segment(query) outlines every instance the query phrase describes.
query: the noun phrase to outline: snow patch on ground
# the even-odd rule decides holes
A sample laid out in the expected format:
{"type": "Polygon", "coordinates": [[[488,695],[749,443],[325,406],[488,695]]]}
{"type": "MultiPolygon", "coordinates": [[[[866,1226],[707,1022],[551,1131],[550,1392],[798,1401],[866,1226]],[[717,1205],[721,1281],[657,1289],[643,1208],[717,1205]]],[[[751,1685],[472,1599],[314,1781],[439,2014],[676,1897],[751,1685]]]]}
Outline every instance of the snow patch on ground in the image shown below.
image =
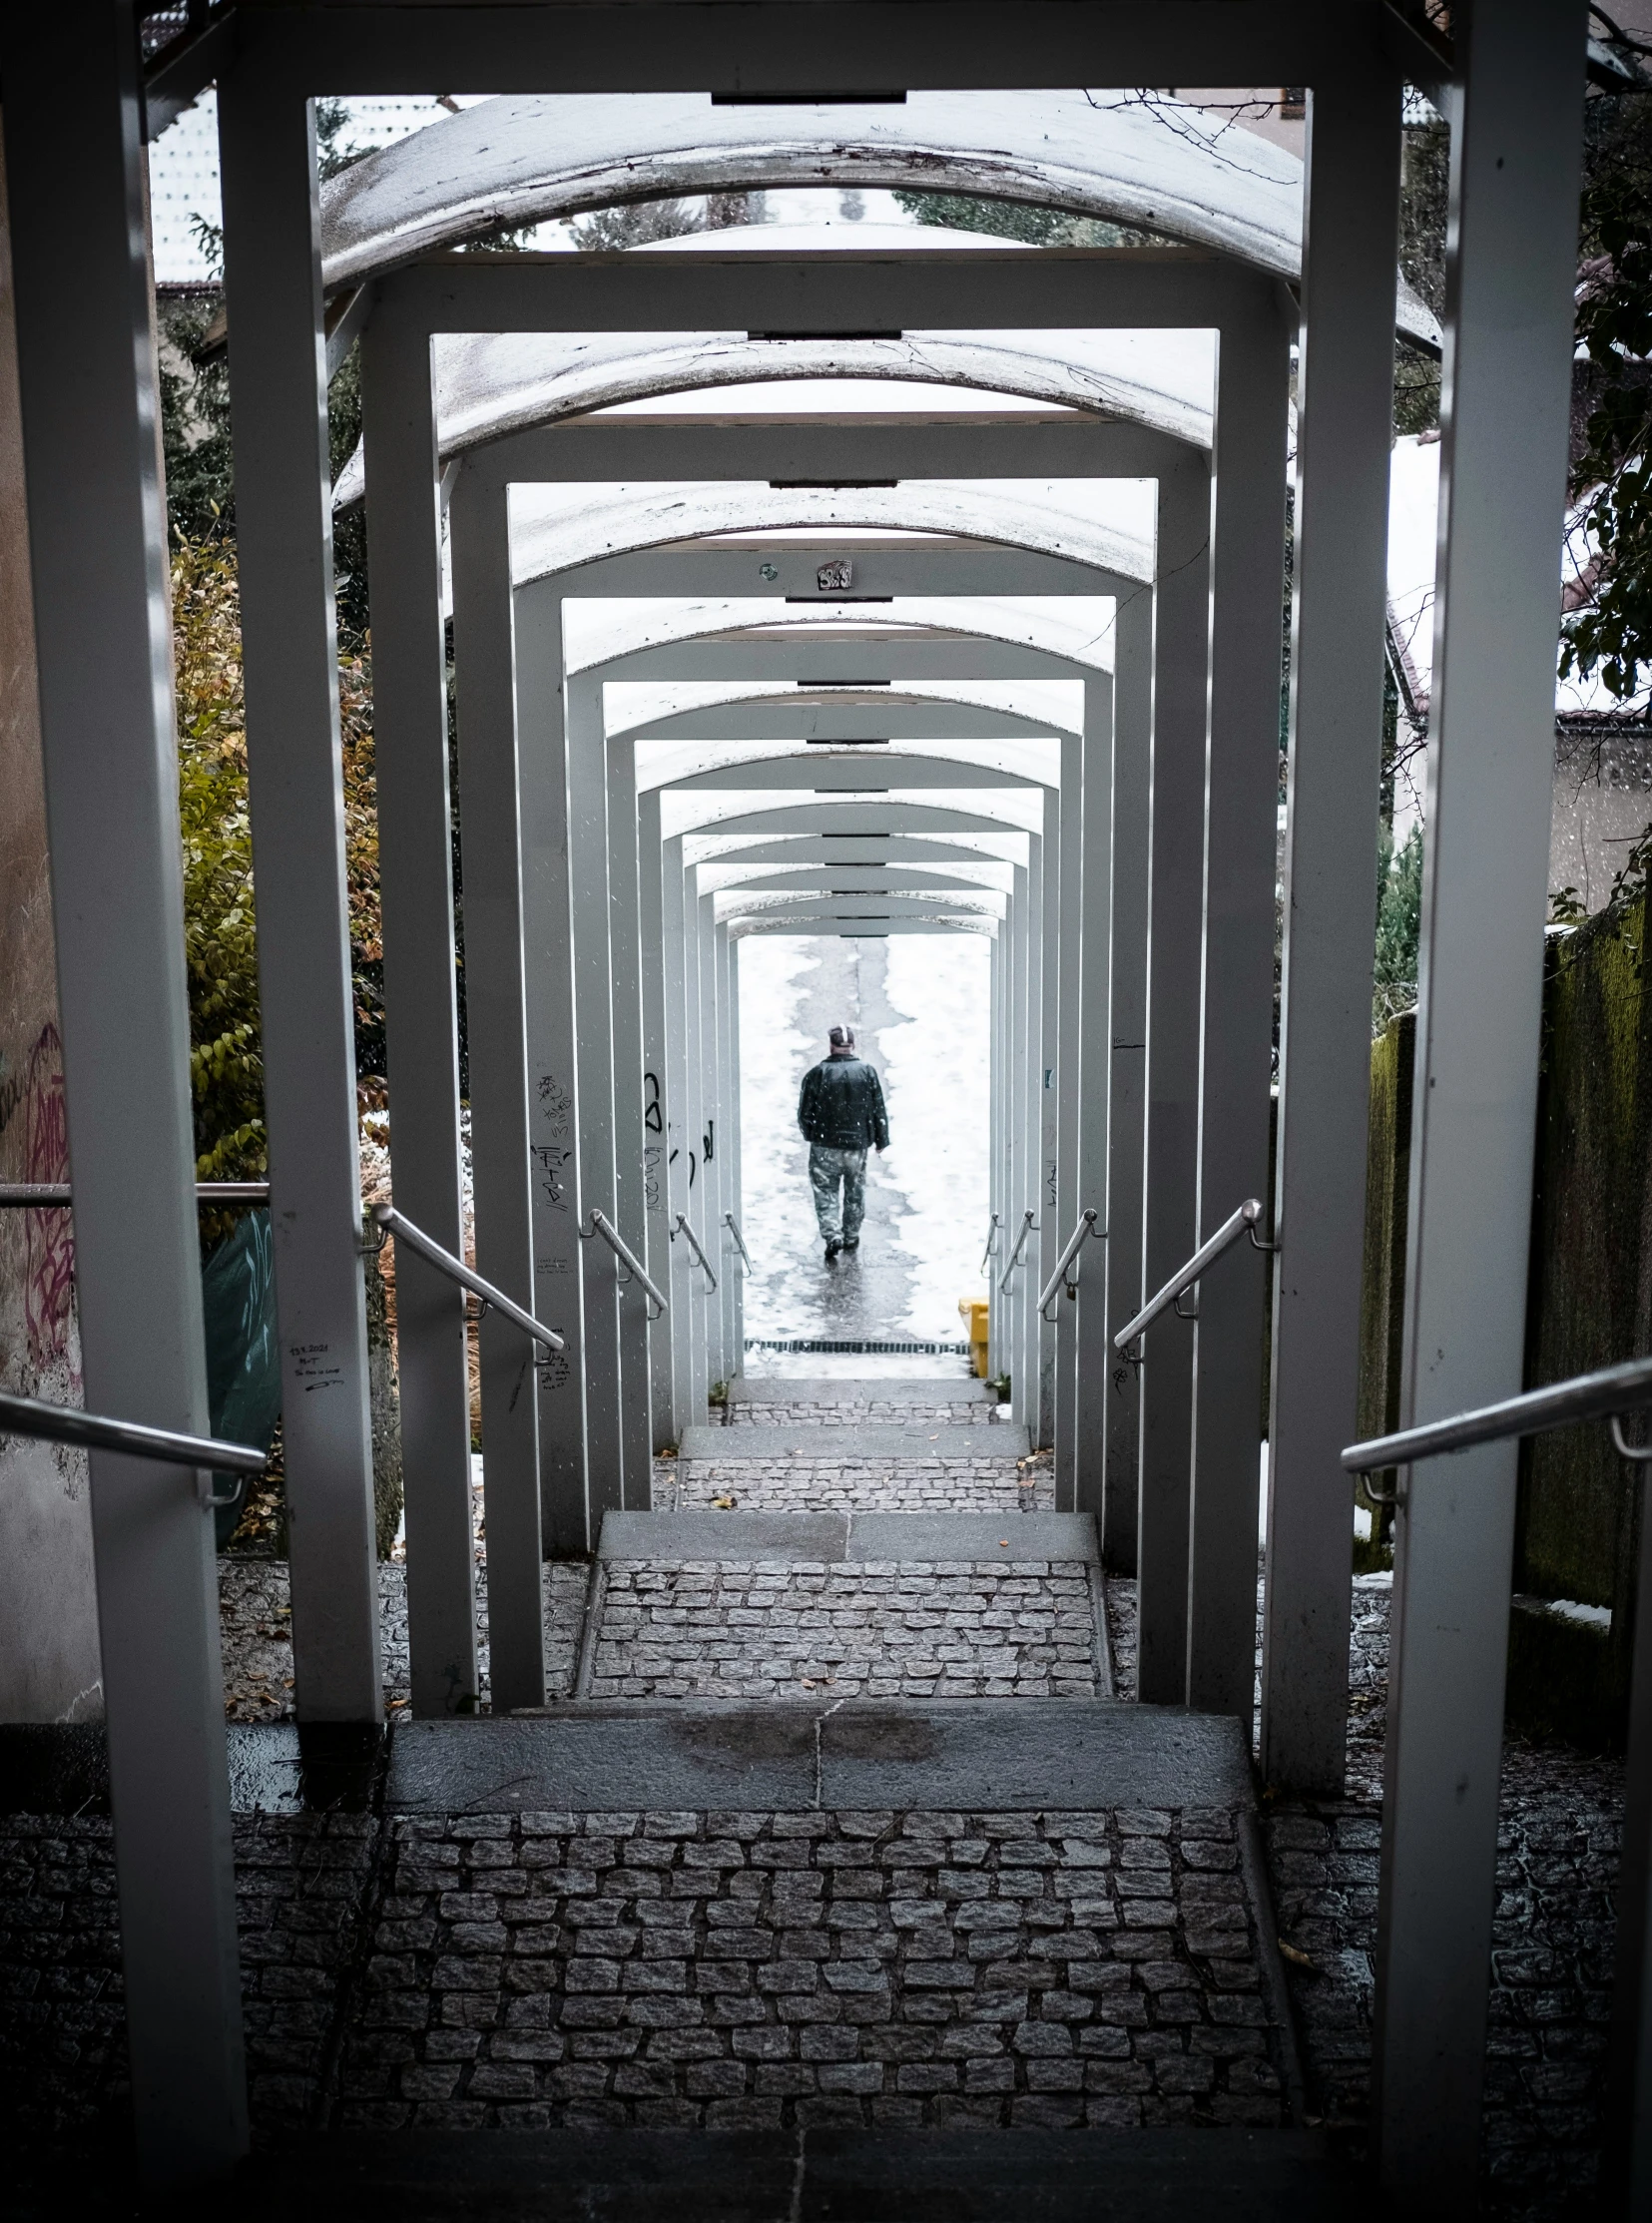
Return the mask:
{"type": "Polygon", "coordinates": [[[892,936],[887,945],[886,999],[903,1020],[878,1031],[876,1049],[884,1066],[892,1140],[885,1166],[905,1196],[894,1245],[910,1259],[913,1287],[906,1327],[924,1340],[962,1337],[967,1331],[956,1310],[960,1298],[985,1296],[988,1284],[979,1271],[988,1207],[990,944],[983,935],[892,936]]]}

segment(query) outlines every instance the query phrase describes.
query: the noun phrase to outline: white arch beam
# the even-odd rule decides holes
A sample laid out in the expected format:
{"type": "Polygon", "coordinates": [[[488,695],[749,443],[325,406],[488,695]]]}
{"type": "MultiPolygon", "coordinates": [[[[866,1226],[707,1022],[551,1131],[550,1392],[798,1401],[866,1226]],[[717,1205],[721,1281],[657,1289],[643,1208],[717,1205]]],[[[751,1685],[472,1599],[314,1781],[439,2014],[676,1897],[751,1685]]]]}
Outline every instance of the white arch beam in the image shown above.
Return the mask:
{"type": "MultiPolygon", "coordinates": [[[[328,290],[358,284],[417,257],[498,226],[518,227],[630,201],[797,185],[883,186],[1024,202],[1149,230],[1226,256],[1294,283],[1301,276],[1304,166],[1290,153],[1194,108],[1052,89],[1033,92],[910,92],[901,103],[869,109],[714,107],[696,96],[505,96],[459,113],[357,163],[327,183],[320,202],[323,281],[328,290]]],[[[1437,345],[1438,323],[1407,291],[1398,300],[1399,327],[1437,345]]]]}

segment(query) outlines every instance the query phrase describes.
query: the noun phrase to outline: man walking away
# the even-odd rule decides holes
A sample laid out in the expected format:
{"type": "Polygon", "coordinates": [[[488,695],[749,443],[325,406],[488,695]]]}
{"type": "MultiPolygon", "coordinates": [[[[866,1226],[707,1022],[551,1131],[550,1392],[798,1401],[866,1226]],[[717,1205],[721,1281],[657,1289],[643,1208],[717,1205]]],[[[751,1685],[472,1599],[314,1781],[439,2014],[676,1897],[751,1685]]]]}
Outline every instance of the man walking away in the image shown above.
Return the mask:
{"type": "Polygon", "coordinates": [[[799,1126],[810,1145],[809,1171],[819,1226],[828,1262],[842,1251],[856,1251],[864,1212],[864,1179],[867,1146],[874,1145],[881,1155],[889,1143],[888,1123],[879,1079],[874,1069],[855,1055],[853,1030],[835,1025],[829,1031],[829,1056],[805,1075],[800,1095],[799,1126]]]}

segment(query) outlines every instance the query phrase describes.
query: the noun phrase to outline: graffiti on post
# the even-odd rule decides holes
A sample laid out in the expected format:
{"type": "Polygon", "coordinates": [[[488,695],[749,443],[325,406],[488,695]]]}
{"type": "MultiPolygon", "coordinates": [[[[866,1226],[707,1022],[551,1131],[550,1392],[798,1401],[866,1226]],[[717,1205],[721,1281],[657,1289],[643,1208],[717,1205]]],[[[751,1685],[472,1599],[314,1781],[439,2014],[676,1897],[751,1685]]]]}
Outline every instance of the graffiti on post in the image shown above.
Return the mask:
{"type": "MultiPolygon", "coordinates": [[[[29,1358],[35,1370],[44,1370],[63,1356],[68,1347],[73,1306],[74,1266],[73,1220],[67,1207],[30,1208],[25,1215],[26,1274],[25,1307],[29,1358]]],[[[31,1183],[62,1183],[70,1179],[61,1044],[57,1028],[48,1021],[30,1052],[23,1089],[24,1143],[24,1179],[31,1183]]]]}

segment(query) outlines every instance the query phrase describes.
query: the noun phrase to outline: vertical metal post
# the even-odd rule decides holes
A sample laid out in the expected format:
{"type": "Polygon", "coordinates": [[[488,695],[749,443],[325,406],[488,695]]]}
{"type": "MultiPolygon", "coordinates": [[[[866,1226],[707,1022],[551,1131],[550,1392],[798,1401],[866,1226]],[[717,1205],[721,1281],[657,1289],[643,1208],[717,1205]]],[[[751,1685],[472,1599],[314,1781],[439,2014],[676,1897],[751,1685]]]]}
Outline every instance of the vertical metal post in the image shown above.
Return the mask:
{"type": "Polygon", "coordinates": [[[989,965],[988,1209],[993,1238],[984,1244],[988,1309],[988,1370],[994,1380],[1003,1374],[1002,1341],[1002,1301],[996,1288],[1001,1252],[995,1235],[1003,1226],[1004,1196],[1003,1167],[1004,1133],[1002,1095],[1007,1056],[1004,1040],[1004,977],[1010,926],[1007,914],[992,940],[989,965]]]}
{"type": "MultiPolygon", "coordinates": [[[[665,937],[660,790],[650,786],[638,796],[639,921],[643,1040],[643,1165],[647,1248],[643,1254],[652,1278],[670,1300],[671,1262],[668,1162],[668,1074],[665,937]]],[[[676,1325],[674,1303],[666,1317],[648,1328],[652,1425],[651,1453],[677,1441],[672,1342],[676,1325]]]]}
{"type": "Polygon", "coordinates": [[[1620,2194],[1628,2192],[1622,2211],[1637,2218],[1652,2211],[1652,1521],[1647,1518],[1645,1467],[1635,1469],[1635,1482],[1642,1492],[1622,1845],[1617,1894],[1617,1937],[1612,1995],[1612,2037],[1608,2070],[1607,2183],[1620,2194]]]}
{"type": "MultiPolygon", "coordinates": [[[[1195,1249],[1198,1152],[1199,1000],[1209,613],[1210,487],[1206,461],[1189,453],[1186,462],[1159,482],[1149,893],[1144,1253],[1144,1287],[1159,1287],[1195,1249]]],[[[1139,1696],[1146,1702],[1181,1704],[1186,1697],[1193,1346],[1190,1327],[1167,1315],[1144,1338],[1140,1411],[1138,1528],[1139,1696]]]]}
{"type": "Polygon", "coordinates": [[[1275,1261],[1261,1762],[1266,1782],[1305,1792],[1339,1794],[1345,1769],[1352,1550],[1351,1488],[1337,1455],[1355,1433],[1365,1222],[1372,977],[1380,766],[1387,503],[1392,395],[1392,287],[1397,249],[1400,85],[1374,61],[1310,96],[1300,359],[1276,1226],[1282,1247],[1275,1261]]]}
{"type": "Polygon", "coordinates": [[[1146,1020],[1155,616],[1153,591],[1144,588],[1116,604],[1111,876],[1110,1014],[1100,1035],[1086,1037],[1086,1048],[1106,1062],[1094,1085],[1107,1096],[1105,1181],[1108,1237],[1104,1334],[1095,1364],[1100,1380],[1084,1377],[1082,1394],[1105,1396],[1105,1474],[1101,1540],[1105,1565],[1125,1575],[1136,1572],[1140,1444],[1140,1383],[1138,1371],[1111,1349],[1110,1333],[1133,1316],[1143,1303],[1146,1020]]]}
{"type": "Polygon", "coordinates": [[[679,1441],[683,1427],[693,1423],[694,1349],[691,1262],[686,1245],[676,1238],[677,1218],[690,1210],[689,1166],[692,1125],[687,1003],[686,881],[681,834],[665,839],[662,850],[662,896],[665,1032],[666,1180],[670,1279],[662,1283],[670,1299],[673,1442],[679,1441]]]}
{"type": "MultiPolygon", "coordinates": [[[[715,894],[702,893],[698,900],[698,975],[700,1012],[701,1114],[699,1123],[701,1195],[696,1233],[717,1274],[721,1168],[716,1141],[721,1122],[721,1026],[715,894]]],[[[707,1289],[702,1306],[705,1323],[708,1385],[729,1379],[721,1274],[715,1292],[707,1289]]]]}
{"type": "MultiPolygon", "coordinates": [[[[455,1256],[463,1253],[456,978],[440,509],[429,342],[381,307],[362,336],[362,405],[368,476],[367,520],[372,606],[374,753],[394,1193],[397,1208],[455,1256]]],[[[396,1339],[407,1549],[407,1598],[413,1710],[421,1715],[445,1713],[453,1695],[476,1693],[475,1587],[465,1307],[462,1291],[404,1246],[396,1272],[396,1339]]]]}
{"type": "MultiPolygon", "coordinates": [[[[50,10],[12,10],[0,31],[0,66],[32,580],[85,1392],[88,1406],[160,1427],[206,1433],[207,1407],[191,1100],[167,551],[134,19],[130,6],[70,0],[50,10]],[[75,116],[75,159],[64,162],[63,122],[75,116]],[[73,282],[65,283],[64,240],[73,240],[73,282]]],[[[247,2102],[213,1528],[193,1471],[97,1452],[91,1458],[92,1509],[127,2031],[139,2165],[146,2178],[177,2183],[227,2174],[248,2147],[247,2102]]]]}
{"type": "Polygon", "coordinates": [[[554,578],[518,591],[515,635],[523,942],[532,955],[524,979],[535,1312],[568,1340],[564,1354],[540,1355],[538,1412],[542,1547],[548,1556],[580,1555],[595,1545],[586,1485],[583,1299],[576,1154],[578,1103],[570,917],[562,604],[554,578]]]}
{"type": "Polygon", "coordinates": [[[718,1058],[720,1106],[717,1161],[717,1215],[713,1231],[719,1265],[725,1379],[732,1383],[742,1370],[739,1336],[739,1260],[724,1216],[738,1207],[733,1173],[738,1125],[738,1057],[736,1047],[737,1026],[734,1005],[736,975],[733,960],[733,947],[727,922],[717,926],[716,942],[719,1018],[718,1058]]]}
{"type": "MultiPolygon", "coordinates": [[[[1070,1161],[1074,1170],[1070,1222],[1086,1207],[1098,1211],[1098,1232],[1107,1234],[1110,1092],[1111,933],[1115,764],[1114,706],[1116,678],[1099,674],[1084,681],[1077,984],[1068,1060],[1076,1070],[1074,1130],[1070,1161]]],[[[1104,1246],[1088,1241],[1076,1261],[1077,1300],[1057,1306],[1072,1353],[1073,1507],[1096,1515],[1099,1535],[1104,1529],[1109,1387],[1113,1357],[1106,1340],[1111,1235],[1104,1246]]],[[[1115,606],[1113,654],[1118,661],[1118,626],[1115,606]]],[[[1064,936],[1063,978],[1068,970],[1064,936]]]]}
{"type": "MultiPolygon", "coordinates": [[[[1412,1139],[1401,1421],[1410,1425],[1511,1394],[1521,1386],[1552,779],[1554,659],[1569,414],[1585,28],[1583,0],[1509,0],[1476,7],[1462,28],[1451,163],[1450,238],[1442,408],[1441,510],[1412,1139]]],[[[1397,1516],[1375,2041],[1376,2146],[1383,2185],[1416,2207],[1462,2208],[1474,2198],[1478,2161],[1517,1455],[1512,1441],[1415,1468],[1397,1516]]]]}
{"type": "MultiPolygon", "coordinates": [[[[1266,300],[1242,323],[1233,319],[1221,333],[1215,433],[1210,715],[1205,767],[1203,943],[1199,1078],[1199,1238],[1208,1237],[1248,1196],[1266,1197],[1272,1067],[1289,357],[1290,331],[1274,301],[1266,300]]],[[[1187,1703],[1200,1710],[1252,1719],[1255,1671],[1257,1542],[1266,1274],[1248,1244],[1219,1263],[1200,1285],[1195,1328],[1194,1466],[1190,1519],[1187,1703]]]]}
{"type": "Polygon", "coordinates": [[[1031,1429],[1036,1419],[1036,1395],[1029,1395],[1029,1368],[1021,1287],[1024,1269],[1018,1264],[1005,1292],[1002,1287],[1027,1208],[1036,1200],[1029,1147],[1027,1066],[1030,1054],[1028,958],[1029,918],[1037,887],[1039,839],[1035,834],[1028,841],[1029,866],[1017,870],[1009,912],[1009,960],[1007,969],[1006,1176],[1007,1209],[1004,1215],[1002,1253],[994,1274],[994,1295],[1005,1310],[1005,1364],[1010,1376],[1012,1417],[1031,1429]]]}
{"type": "Polygon", "coordinates": [[[1043,792],[1042,898],[1033,923],[1038,966],[1037,1036],[1032,1075],[1037,1107],[1037,1233],[1029,1245],[1029,1272],[1026,1283],[1029,1338],[1037,1355],[1038,1400],[1034,1441],[1041,1447],[1054,1446],[1057,1328],[1040,1316],[1037,1304],[1048,1264],[1058,1255],[1062,1238],[1057,1221],[1061,1204],[1059,1155],[1060,1011],[1060,943],[1063,911],[1067,898],[1063,874],[1062,798],[1059,786],[1046,786],[1043,792]]]}
{"type": "MultiPolygon", "coordinates": [[[[476,1265],[479,1272],[526,1310],[534,1301],[515,665],[507,490],[483,474],[462,466],[453,488],[450,510],[476,1265]]],[[[491,1697],[495,1712],[544,1703],[540,1488],[535,1364],[539,1350],[510,1321],[488,1314],[479,1327],[491,1697]]],[[[447,1711],[462,1710],[465,1695],[456,1689],[442,1701],[447,1711]]]]}
{"type": "Polygon", "coordinates": [[[277,1319],[282,1353],[282,1411],[296,1709],[301,1720],[380,1721],[383,1712],[367,1374],[350,952],[346,903],[317,184],[312,110],[243,59],[226,70],[218,86],[228,313],[236,332],[233,368],[237,535],[277,1319]]]}
{"type": "Polygon", "coordinates": [[[624,1506],[622,1399],[617,1260],[607,1246],[590,1235],[592,1209],[617,1216],[614,1115],[614,1053],[612,1015],[612,950],[609,912],[606,743],[600,684],[586,676],[569,676],[565,684],[567,731],[567,825],[574,981],[575,1057],[578,1074],[578,1209],[585,1329],[584,1352],[587,1473],[593,1547],[605,1512],[624,1506]]]}
{"type": "MultiPolygon", "coordinates": [[[[616,1215],[621,1234],[639,1257],[646,1257],[649,1225],[645,1199],[644,1055],[639,906],[638,812],[634,738],[606,745],[614,1095],[616,1215]]],[[[648,1510],[653,1443],[652,1394],[646,1298],[638,1287],[626,1287],[619,1298],[621,1381],[622,1473],[625,1503],[631,1509],[648,1510]]]]}
{"type": "MultiPolygon", "coordinates": [[[[1079,1150],[1083,949],[1087,913],[1083,896],[1085,770],[1091,752],[1088,718],[1079,732],[1062,736],[1060,762],[1060,912],[1054,962],[1058,972],[1056,1192],[1052,1207],[1055,1231],[1046,1243],[1045,1258],[1054,1262],[1082,1208],[1079,1150]]],[[[1077,1307],[1064,1299],[1054,1307],[1055,1376],[1054,1390],[1055,1497],[1058,1509],[1076,1509],[1079,1444],[1077,1436],[1077,1307]]]]}
{"type": "MultiPolygon", "coordinates": [[[[728,1015],[731,1081],[728,1108],[727,1207],[743,1226],[745,1216],[742,1180],[743,1142],[743,1103],[741,1077],[741,1022],[740,941],[726,933],[728,981],[728,1015]]],[[[746,1268],[736,1249],[729,1262],[733,1307],[732,1360],[735,1378],[744,1374],[746,1268]]]]}

